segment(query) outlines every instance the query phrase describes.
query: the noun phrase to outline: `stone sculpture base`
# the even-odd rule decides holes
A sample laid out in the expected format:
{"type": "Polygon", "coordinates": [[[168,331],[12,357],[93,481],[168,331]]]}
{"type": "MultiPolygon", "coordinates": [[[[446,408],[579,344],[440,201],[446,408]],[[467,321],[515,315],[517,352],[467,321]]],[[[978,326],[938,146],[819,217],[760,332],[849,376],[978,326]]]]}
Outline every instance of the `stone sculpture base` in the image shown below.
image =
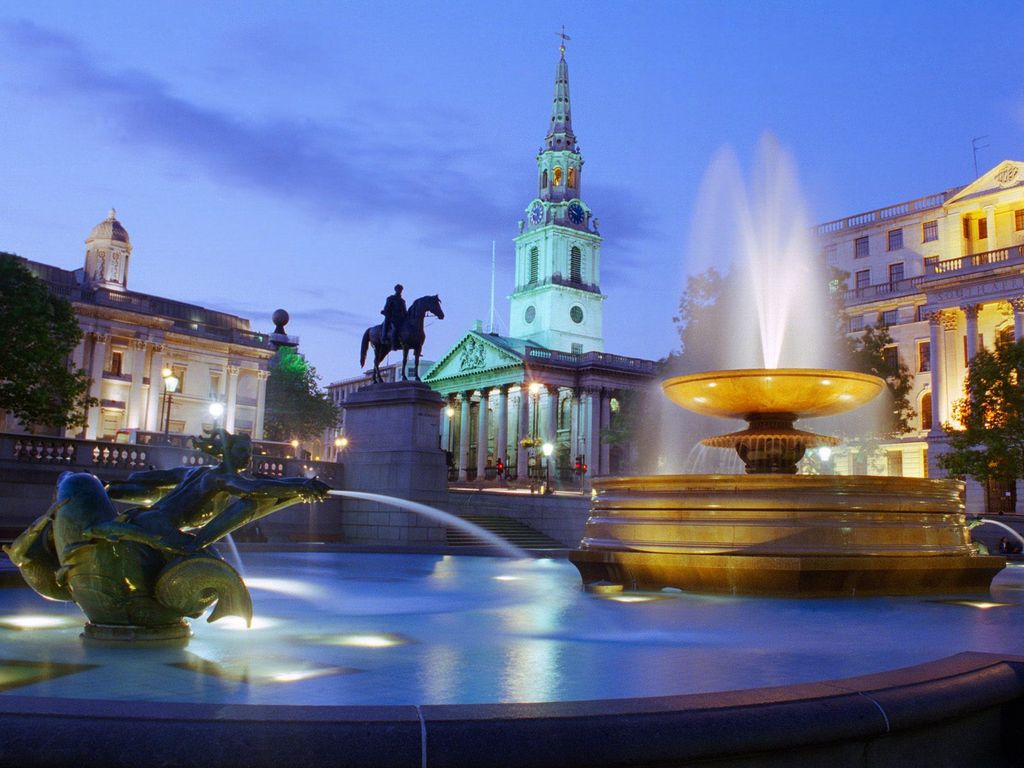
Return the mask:
{"type": "Polygon", "coordinates": [[[961,498],[962,484],[956,481],[907,478],[768,475],[611,477],[594,481],[596,493],[580,548],[569,556],[587,585],[617,584],[626,589],[655,590],[667,587],[713,593],[797,596],[827,596],[986,593],[992,579],[1005,565],[1005,558],[976,555],[966,527],[961,498]]]}
{"type": "Polygon", "coordinates": [[[87,623],[81,636],[85,641],[103,643],[167,644],[185,644],[190,638],[192,633],[189,624],[183,620],[178,623],[155,626],[118,625],[87,623]]]}

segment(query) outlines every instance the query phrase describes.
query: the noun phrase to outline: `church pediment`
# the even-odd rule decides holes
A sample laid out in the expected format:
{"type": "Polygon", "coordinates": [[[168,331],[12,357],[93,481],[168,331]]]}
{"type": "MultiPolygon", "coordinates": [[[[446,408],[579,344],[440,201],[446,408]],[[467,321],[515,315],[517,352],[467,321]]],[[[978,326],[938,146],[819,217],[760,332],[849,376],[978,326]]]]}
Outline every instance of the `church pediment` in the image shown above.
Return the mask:
{"type": "Polygon", "coordinates": [[[491,370],[505,369],[522,364],[522,359],[516,354],[489,340],[485,334],[470,332],[452,347],[431,369],[423,379],[428,383],[468,376],[477,376],[491,370]]]}
{"type": "Polygon", "coordinates": [[[967,186],[945,203],[947,207],[975,198],[981,197],[1024,184],[1024,162],[1006,160],[967,186]]]}

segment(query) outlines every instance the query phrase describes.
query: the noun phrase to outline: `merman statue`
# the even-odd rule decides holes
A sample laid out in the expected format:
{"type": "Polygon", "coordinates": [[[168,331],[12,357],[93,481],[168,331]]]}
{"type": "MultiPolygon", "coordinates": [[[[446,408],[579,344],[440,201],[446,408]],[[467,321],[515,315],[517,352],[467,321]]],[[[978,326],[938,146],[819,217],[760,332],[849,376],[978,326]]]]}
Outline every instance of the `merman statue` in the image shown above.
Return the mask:
{"type": "Polygon", "coordinates": [[[33,590],[46,598],[76,602],[88,618],[84,637],[105,640],[184,640],[191,634],[184,617],[196,618],[216,602],[208,622],[233,614],[251,623],[253,602],[239,574],[209,546],[240,527],[293,504],[323,499],[330,487],[315,478],[271,478],[246,474],[252,452],[250,437],[216,430],[208,439],[193,439],[195,447],[219,460],[219,464],[135,472],[125,481],[104,485],[93,474],[66,472],[59,478],[53,505],[9,546],[3,548],[33,590]],[[131,502],[139,505],[119,514],[111,500],[131,502]]]}

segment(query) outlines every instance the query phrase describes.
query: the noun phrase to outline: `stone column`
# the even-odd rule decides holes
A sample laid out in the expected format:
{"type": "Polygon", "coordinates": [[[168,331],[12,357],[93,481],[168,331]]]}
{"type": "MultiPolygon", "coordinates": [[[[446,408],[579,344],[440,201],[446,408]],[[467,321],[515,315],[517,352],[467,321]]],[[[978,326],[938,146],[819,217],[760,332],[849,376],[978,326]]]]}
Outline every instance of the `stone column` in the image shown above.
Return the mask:
{"type": "Polygon", "coordinates": [[[226,386],[226,398],[224,414],[224,429],[228,432],[234,432],[236,419],[237,397],[237,387],[240,370],[239,366],[228,364],[226,368],[227,379],[226,386]]]}
{"type": "Polygon", "coordinates": [[[468,481],[469,450],[470,424],[471,392],[464,392],[461,394],[462,400],[460,417],[459,432],[458,473],[458,480],[462,482],[468,481]]]}
{"type": "Polygon", "coordinates": [[[495,461],[501,459],[507,466],[508,460],[508,419],[509,389],[508,385],[501,385],[498,390],[496,437],[495,454],[495,461]]]}
{"type": "Polygon", "coordinates": [[[132,339],[130,345],[132,358],[131,363],[131,381],[128,401],[126,426],[129,430],[142,428],[144,421],[143,383],[147,342],[142,339],[132,339]]]}
{"type": "MultiPolygon", "coordinates": [[[[611,407],[612,391],[602,390],[601,397],[601,428],[604,429],[611,426],[611,407]]],[[[601,463],[602,473],[606,474],[610,473],[610,445],[601,440],[601,463]]]]}
{"type": "Polygon", "coordinates": [[[557,443],[558,411],[559,391],[559,387],[545,387],[546,396],[545,397],[547,409],[543,440],[551,443],[554,447],[557,443]]]}
{"type": "MultiPolygon", "coordinates": [[[[93,347],[90,368],[90,377],[92,381],[90,387],[90,396],[100,401],[102,393],[102,379],[105,363],[105,359],[109,335],[101,333],[93,333],[93,347]]],[[[101,410],[99,402],[88,410],[85,440],[96,440],[101,418],[101,410]]]]}
{"type": "Polygon", "coordinates": [[[580,432],[579,425],[580,407],[579,392],[575,389],[570,389],[570,434],[569,438],[570,456],[570,461],[575,462],[576,457],[580,452],[580,432]]]}
{"type": "Polygon", "coordinates": [[[1015,341],[1019,341],[1024,340],[1024,296],[1008,299],[1013,311],[1014,327],[1014,337],[1015,341]]]}
{"type": "Polygon", "coordinates": [[[967,366],[973,360],[978,351],[978,316],[980,305],[976,304],[969,304],[960,307],[965,314],[966,320],[966,348],[967,366]]]}
{"type": "Polygon", "coordinates": [[[600,442],[601,416],[601,394],[599,389],[592,389],[587,394],[587,406],[584,421],[586,436],[586,459],[589,466],[588,475],[593,477],[602,473],[600,442]]]}
{"type": "Polygon", "coordinates": [[[160,422],[160,407],[163,385],[162,371],[163,367],[163,345],[155,344],[152,349],[149,371],[149,380],[148,397],[145,427],[146,431],[155,432],[163,431],[160,422]]]}
{"type": "MultiPolygon", "coordinates": [[[[72,354],[71,359],[74,370],[84,370],[86,337],[83,333],[83,337],[76,346],[72,354]]],[[[66,438],[73,438],[81,434],[81,427],[68,427],[64,429],[63,436],[66,438]]],[[[0,427],[4,422],[0,418],[0,427]]]]}
{"type": "Polygon", "coordinates": [[[938,434],[942,433],[941,420],[942,411],[941,402],[943,397],[944,385],[942,371],[943,360],[942,360],[943,314],[940,310],[927,314],[930,336],[929,361],[931,385],[931,410],[932,422],[931,433],[938,434]]]}
{"type": "Polygon", "coordinates": [[[481,394],[479,399],[477,425],[476,480],[479,482],[484,480],[488,453],[488,437],[489,425],[488,420],[489,412],[490,390],[486,388],[481,388],[481,394]]]}
{"type": "Polygon", "coordinates": [[[252,439],[261,441],[264,437],[264,426],[266,391],[266,382],[270,375],[269,371],[259,370],[257,373],[257,398],[256,409],[253,427],[252,439]]]}
{"type": "Polygon", "coordinates": [[[517,480],[523,482],[528,479],[528,449],[522,446],[522,441],[530,435],[529,400],[530,398],[526,382],[520,384],[518,400],[518,430],[516,443],[517,457],[517,480]]]}

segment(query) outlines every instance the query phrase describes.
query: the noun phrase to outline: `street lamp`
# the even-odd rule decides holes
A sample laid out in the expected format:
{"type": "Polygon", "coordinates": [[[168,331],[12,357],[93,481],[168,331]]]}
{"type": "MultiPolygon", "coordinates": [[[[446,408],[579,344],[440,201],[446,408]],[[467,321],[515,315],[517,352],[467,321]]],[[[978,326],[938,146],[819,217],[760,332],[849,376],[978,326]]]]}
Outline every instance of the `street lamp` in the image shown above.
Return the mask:
{"type": "MultiPolygon", "coordinates": [[[[531,381],[528,390],[530,394],[530,398],[533,402],[533,427],[530,442],[530,456],[537,457],[537,421],[540,417],[540,392],[543,386],[539,381],[531,381]]],[[[538,474],[536,464],[536,458],[534,460],[534,475],[538,474]]],[[[530,488],[533,489],[533,480],[531,480],[530,488]]]]}
{"type": "Polygon", "coordinates": [[[208,409],[213,421],[213,431],[217,432],[218,420],[224,413],[224,408],[223,404],[217,401],[215,401],[210,403],[208,409]]]}
{"type": "Polygon", "coordinates": [[[347,447],[348,443],[348,439],[344,436],[340,436],[335,438],[334,442],[335,450],[335,461],[337,461],[340,453],[347,447]]]}
{"type": "Polygon", "coordinates": [[[298,458],[298,452],[297,450],[300,442],[296,439],[291,439],[290,444],[293,450],[294,454],[293,458],[298,458]]]}
{"type": "Polygon", "coordinates": [[[550,484],[550,458],[555,447],[549,442],[545,442],[542,447],[542,451],[545,458],[545,493],[550,493],[552,492],[550,484]]]}
{"type": "Polygon", "coordinates": [[[176,392],[180,382],[178,378],[173,374],[173,370],[165,367],[162,371],[162,375],[165,387],[165,409],[166,413],[165,420],[165,441],[169,436],[169,430],[171,413],[172,397],[174,392],[176,392]]]}

